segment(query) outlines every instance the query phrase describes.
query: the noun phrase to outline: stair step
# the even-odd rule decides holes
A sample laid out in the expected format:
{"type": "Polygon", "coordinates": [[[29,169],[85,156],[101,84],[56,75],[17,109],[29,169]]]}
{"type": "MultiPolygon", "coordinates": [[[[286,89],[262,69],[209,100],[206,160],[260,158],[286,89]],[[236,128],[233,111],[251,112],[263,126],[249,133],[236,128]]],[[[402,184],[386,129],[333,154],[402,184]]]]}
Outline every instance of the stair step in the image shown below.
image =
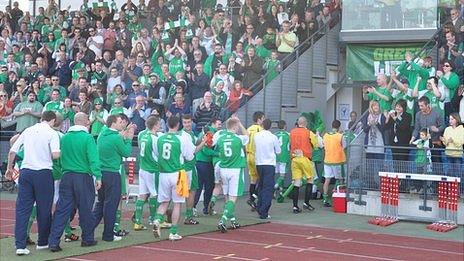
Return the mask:
{"type": "Polygon", "coordinates": [[[297,105],[282,104],[281,107],[284,108],[297,108],[297,105]]]}

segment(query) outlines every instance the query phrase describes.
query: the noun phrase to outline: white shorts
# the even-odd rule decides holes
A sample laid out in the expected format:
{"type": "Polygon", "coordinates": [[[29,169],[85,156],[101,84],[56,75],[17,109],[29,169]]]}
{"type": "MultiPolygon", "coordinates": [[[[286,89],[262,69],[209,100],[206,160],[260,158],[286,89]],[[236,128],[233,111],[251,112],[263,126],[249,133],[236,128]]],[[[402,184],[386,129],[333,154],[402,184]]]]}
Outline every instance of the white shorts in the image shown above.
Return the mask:
{"type": "Polygon", "coordinates": [[[287,172],[287,164],[285,163],[277,162],[276,165],[276,173],[279,174],[286,174],[287,172]]]}
{"type": "Polygon", "coordinates": [[[225,195],[237,197],[237,196],[241,196],[243,195],[244,187],[244,180],[243,169],[239,168],[221,168],[220,174],[222,183],[223,193],[225,195]]]}
{"type": "Polygon", "coordinates": [[[60,180],[55,180],[54,183],[54,191],[53,204],[56,204],[59,198],[59,194],[60,180]]]}
{"type": "Polygon", "coordinates": [[[341,165],[328,165],[324,164],[324,177],[327,178],[333,178],[340,179],[342,178],[341,173],[341,165]]]}
{"type": "Polygon", "coordinates": [[[139,195],[143,195],[150,194],[151,197],[155,197],[157,194],[155,186],[155,174],[141,169],[139,171],[139,195]]]}
{"type": "Polygon", "coordinates": [[[218,161],[214,166],[214,183],[216,184],[220,184],[221,182],[221,168],[219,167],[220,161],[218,161]]]}
{"type": "Polygon", "coordinates": [[[173,172],[175,173],[160,173],[159,177],[158,198],[158,202],[168,202],[172,200],[175,203],[183,203],[185,202],[185,198],[178,195],[176,191],[176,186],[178,179],[178,172],[173,172]]]}

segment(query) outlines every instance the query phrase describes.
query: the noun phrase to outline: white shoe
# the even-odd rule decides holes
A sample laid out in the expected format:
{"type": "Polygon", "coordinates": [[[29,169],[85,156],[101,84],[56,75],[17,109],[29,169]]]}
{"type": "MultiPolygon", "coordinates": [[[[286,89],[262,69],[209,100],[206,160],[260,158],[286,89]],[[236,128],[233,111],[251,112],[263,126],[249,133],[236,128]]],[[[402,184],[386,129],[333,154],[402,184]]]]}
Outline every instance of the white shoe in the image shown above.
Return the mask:
{"type": "Polygon", "coordinates": [[[47,249],[50,247],[47,245],[41,246],[37,245],[36,248],[36,250],[42,250],[47,249]]]}
{"type": "Polygon", "coordinates": [[[181,240],[182,238],[183,237],[178,234],[174,234],[170,233],[169,236],[169,240],[174,241],[181,240]]]}
{"type": "Polygon", "coordinates": [[[26,248],[22,249],[17,249],[16,251],[16,255],[20,256],[25,255],[29,255],[30,251],[26,248]]]}
{"type": "Polygon", "coordinates": [[[114,234],[113,241],[113,242],[117,241],[121,241],[122,239],[123,238],[119,236],[115,236],[114,234]]]}

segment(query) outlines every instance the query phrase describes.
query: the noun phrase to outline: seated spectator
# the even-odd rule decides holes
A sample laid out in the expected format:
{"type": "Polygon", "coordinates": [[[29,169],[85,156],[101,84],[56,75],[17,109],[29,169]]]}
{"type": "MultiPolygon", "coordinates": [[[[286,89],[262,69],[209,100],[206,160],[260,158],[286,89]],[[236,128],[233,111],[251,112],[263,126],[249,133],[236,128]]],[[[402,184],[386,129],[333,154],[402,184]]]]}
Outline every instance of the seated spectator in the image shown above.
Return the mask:
{"type": "Polygon", "coordinates": [[[209,92],[205,92],[202,103],[199,106],[193,118],[195,123],[196,123],[196,131],[201,131],[213,118],[217,118],[219,116],[220,108],[214,102],[213,104],[212,96],[211,92],[207,91],[209,92]]]}
{"type": "MultiPolygon", "coordinates": [[[[223,82],[224,86],[223,87],[223,91],[227,94],[225,95],[229,96],[232,85],[234,82],[234,77],[228,73],[228,69],[227,65],[223,64],[222,63],[219,67],[219,72],[214,74],[214,75],[211,80],[209,86],[212,91],[215,87],[216,87],[218,82],[223,82]]],[[[231,60],[235,60],[231,56],[231,60]]]]}
{"type": "Polygon", "coordinates": [[[227,105],[227,109],[232,113],[236,112],[242,103],[247,100],[247,98],[245,98],[253,95],[253,93],[243,88],[242,87],[242,83],[239,81],[235,81],[233,85],[234,87],[231,91],[229,97],[227,105]]]}
{"type": "Polygon", "coordinates": [[[107,93],[106,103],[110,109],[114,104],[114,101],[118,98],[122,100],[124,102],[126,101],[127,97],[124,93],[122,85],[119,84],[114,87],[113,92],[111,92],[107,93]]]}
{"type": "Polygon", "coordinates": [[[160,116],[160,112],[156,109],[152,109],[151,115],[152,115],[160,117],[160,127],[159,131],[162,132],[166,132],[167,130],[166,121],[160,116]]]}
{"type": "Polygon", "coordinates": [[[62,111],[63,120],[61,130],[64,133],[66,133],[70,127],[74,125],[74,120],[75,112],[72,103],[73,102],[71,98],[67,97],[64,101],[64,107],[62,111]]]}
{"type": "Polygon", "coordinates": [[[51,111],[55,112],[62,113],[62,112],[64,108],[64,104],[61,100],[60,102],[60,91],[56,89],[54,89],[51,93],[51,100],[44,105],[43,111],[51,111]]]}
{"type": "Polygon", "coordinates": [[[110,76],[108,79],[107,89],[107,93],[112,93],[115,86],[119,85],[124,88],[121,76],[120,76],[118,71],[116,67],[111,67],[110,70],[110,76]]]}
{"type": "Polygon", "coordinates": [[[135,103],[131,108],[132,114],[130,118],[131,122],[137,126],[137,132],[144,130],[145,126],[145,120],[150,116],[151,112],[151,108],[147,106],[146,99],[146,97],[140,95],[136,97],[135,103]]]}
{"type": "Polygon", "coordinates": [[[190,108],[184,101],[184,96],[181,94],[176,94],[174,97],[174,103],[171,104],[168,109],[166,113],[166,117],[171,117],[172,115],[180,117],[185,114],[190,114],[190,108]]]}
{"type": "Polygon", "coordinates": [[[131,86],[132,86],[132,91],[128,94],[125,106],[128,107],[133,107],[133,106],[136,102],[136,97],[140,96],[147,97],[147,94],[142,90],[139,82],[138,81],[134,81],[131,86]]]}
{"type": "Polygon", "coordinates": [[[223,81],[218,81],[216,85],[212,90],[211,92],[213,103],[217,105],[220,108],[224,108],[225,104],[226,105],[228,98],[227,94],[223,90],[225,85],[223,81]]]}
{"type": "Polygon", "coordinates": [[[16,131],[21,132],[25,129],[39,122],[42,114],[43,108],[42,104],[36,100],[37,96],[34,92],[30,92],[27,97],[27,100],[22,102],[15,107],[13,114],[16,119],[16,131]]]}
{"type": "Polygon", "coordinates": [[[89,100],[88,102],[88,95],[87,90],[81,89],[79,93],[79,102],[73,102],[73,103],[75,106],[75,111],[78,112],[83,112],[89,115],[91,110],[92,110],[92,104],[89,100]]]}
{"type": "Polygon", "coordinates": [[[110,115],[115,115],[123,113],[124,114],[129,117],[130,116],[132,115],[132,111],[131,110],[126,108],[123,106],[124,104],[123,100],[120,98],[115,98],[113,105],[111,108],[111,110],[109,112],[110,115]]]}
{"type": "Polygon", "coordinates": [[[446,33],[446,43],[443,47],[439,48],[440,60],[446,60],[453,61],[454,63],[460,65],[455,68],[458,72],[462,70],[462,66],[463,60],[462,54],[464,50],[464,43],[460,41],[457,37],[455,31],[451,31],[446,33]]]}

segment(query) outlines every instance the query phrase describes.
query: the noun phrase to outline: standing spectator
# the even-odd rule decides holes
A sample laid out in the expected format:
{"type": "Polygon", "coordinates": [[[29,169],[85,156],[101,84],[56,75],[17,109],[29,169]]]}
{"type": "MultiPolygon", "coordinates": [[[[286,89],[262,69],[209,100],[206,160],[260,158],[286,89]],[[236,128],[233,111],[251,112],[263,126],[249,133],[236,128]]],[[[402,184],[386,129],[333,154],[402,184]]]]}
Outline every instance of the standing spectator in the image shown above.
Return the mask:
{"type": "Polygon", "coordinates": [[[93,103],[94,103],[94,108],[91,112],[89,117],[91,134],[95,139],[96,140],[106,122],[107,119],[109,115],[107,110],[103,108],[103,100],[99,98],[96,98],[93,103]]]}
{"type": "Polygon", "coordinates": [[[382,113],[386,111],[390,111],[393,98],[388,87],[387,78],[388,77],[384,74],[379,74],[376,81],[378,86],[374,88],[373,86],[367,87],[363,87],[363,99],[366,100],[373,101],[371,100],[377,101],[380,107],[380,112],[382,113]]]}
{"type": "Polygon", "coordinates": [[[440,139],[446,147],[445,153],[447,160],[451,165],[450,173],[456,173],[451,175],[455,176],[458,173],[462,173],[461,170],[463,162],[463,156],[464,134],[464,127],[460,124],[462,124],[460,117],[458,113],[451,113],[449,117],[449,126],[444,130],[444,134],[440,138],[440,139]]]}
{"type": "MultiPolygon", "coordinates": [[[[442,116],[435,110],[432,109],[430,105],[430,101],[427,97],[423,96],[418,101],[420,111],[416,113],[415,120],[414,128],[410,143],[414,142],[419,136],[419,131],[423,129],[428,129],[430,134],[432,143],[434,148],[438,148],[443,147],[439,137],[440,137],[445,127],[444,120],[442,116]]],[[[432,153],[432,162],[441,162],[441,151],[433,150],[432,153]]]]}
{"type": "Polygon", "coordinates": [[[0,91],[0,115],[1,129],[8,127],[15,124],[13,123],[15,123],[11,117],[13,110],[14,105],[12,101],[8,99],[8,95],[5,91],[1,90],[0,91]]]}
{"type": "Polygon", "coordinates": [[[60,193],[55,212],[48,243],[49,249],[53,252],[61,251],[59,244],[62,233],[74,207],[75,204],[79,211],[79,224],[82,230],[82,239],[81,246],[86,247],[93,246],[97,244],[94,238],[94,225],[95,221],[91,211],[95,200],[94,193],[102,188],[100,164],[97,149],[95,142],[89,134],[87,127],[89,123],[88,115],[81,113],[77,113],[75,119],[75,126],[72,126],[67,134],[63,136],[61,143],[63,152],[63,156],[61,160],[61,166],[63,170],[63,176],[60,183],[60,193]],[[93,176],[96,180],[94,183],[93,176]]]}
{"type": "Polygon", "coordinates": [[[214,118],[218,118],[220,109],[215,103],[212,102],[212,96],[211,92],[208,91],[204,93],[204,94],[202,103],[199,106],[194,116],[194,121],[196,125],[196,129],[195,127],[196,132],[200,132],[203,128],[205,126],[214,118]]]}
{"type": "Polygon", "coordinates": [[[227,105],[229,112],[233,113],[237,111],[242,103],[248,99],[248,97],[252,96],[254,94],[248,90],[247,90],[242,87],[242,83],[239,81],[235,81],[233,85],[233,88],[230,93],[227,105]]]}
{"type": "Polygon", "coordinates": [[[134,81],[132,84],[132,90],[129,94],[126,101],[126,107],[133,107],[136,102],[136,97],[140,96],[147,97],[147,94],[142,90],[141,89],[140,83],[138,81],[134,81]]]}
{"type": "Polygon", "coordinates": [[[13,114],[16,118],[16,132],[21,132],[25,129],[36,124],[39,120],[42,114],[43,107],[41,103],[36,100],[37,96],[34,92],[29,92],[27,101],[22,102],[15,107],[13,114]]]}
{"type": "Polygon", "coordinates": [[[19,26],[18,22],[23,15],[23,11],[20,9],[19,8],[19,4],[16,0],[13,4],[13,8],[10,10],[11,24],[11,28],[13,32],[14,33],[18,31],[19,30],[19,26]]]}
{"type": "Polygon", "coordinates": [[[460,11],[456,8],[454,8],[450,10],[450,18],[449,22],[451,22],[454,27],[454,32],[458,35],[460,39],[462,39],[461,37],[463,33],[463,31],[462,29],[464,25],[464,21],[463,20],[460,16],[461,16],[460,11]]]}
{"type": "Polygon", "coordinates": [[[137,81],[138,77],[142,76],[142,68],[138,67],[136,64],[136,59],[135,57],[131,57],[128,59],[128,63],[124,62],[123,69],[123,79],[125,87],[129,90],[126,91],[131,92],[130,87],[134,81],[137,81]]]}
{"type": "Polygon", "coordinates": [[[26,248],[27,229],[27,225],[34,203],[37,205],[38,235],[37,249],[41,249],[48,248],[48,240],[50,231],[51,219],[51,212],[53,201],[54,184],[52,174],[52,160],[60,158],[60,141],[57,133],[52,128],[56,120],[56,116],[54,112],[48,111],[42,114],[42,122],[26,129],[18,138],[11,148],[8,157],[7,174],[7,178],[11,179],[13,173],[14,159],[22,145],[23,147],[24,155],[20,171],[18,197],[16,203],[16,221],[15,228],[16,250],[16,255],[27,255],[31,252],[26,248]]]}
{"type": "Polygon", "coordinates": [[[148,105],[152,110],[156,109],[159,113],[164,114],[164,106],[166,98],[166,90],[164,86],[157,80],[159,80],[159,76],[155,73],[151,73],[150,76],[150,83],[148,89],[148,95],[147,102],[148,100],[148,105]]]}
{"type": "Polygon", "coordinates": [[[83,112],[88,115],[89,115],[91,110],[92,110],[92,104],[88,99],[88,95],[87,90],[83,89],[81,89],[79,93],[79,102],[73,104],[77,105],[75,110],[78,112],[83,112]]]}
{"type": "Polygon", "coordinates": [[[284,21],[282,25],[283,30],[277,34],[276,43],[277,49],[280,55],[279,59],[281,60],[287,55],[294,52],[294,46],[295,48],[298,39],[295,33],[290,31],[290,22],[288,21],[284,21]]]}
{"type": "Polygon", "coordinates": [[[366,154],[367,158],[376,159],[382,159],[384,156],[384,146],[386,145],[386,141],[384,131],[386,121],[386,117],[382,112],[380,108],[379,101],[371,100],[369,104],[369,114],[363,120],[363,129],[366,134],[365,137],[364,145],[366,145],[366,154]]]}
{"type": "Polygon", "coordinates": [[[452,100],[453,107],[453,111],[458,112],[460,116],[461,119],[464,119],[464,85],[461,85],[456,91],[456,92],[452,100]]]}
{"type": "Polygon", "coordinates": [[[259,178],[258,188],[259,186],[257,210],[260,219],[267,219],[271,216],[267,215],[271,206],[275,182],[275,175],[276,155],[281,153],[280,143],[276,136],[269,131],[272,121],[266,118],[263,122],[263,130],[255,134],[254,139],[256,166],[259,178]]]}
{"type": "MultiPolygon", "coordinates": [[[[395,147],[407,147],[411,138],[411,127],[412,117],[407,111],[407,105],[405,100],[401,99],[396,102],[394,111],[389,112],[387,121],[386,126],[387,129],[391,129],[392,133],[390,138],[389,144],[395,147]]],[[[409,150],[402,148],[392,148],[393,158],[394,160],[407,161],[408,157],[409,150]]]]}
{"type": "Polygon", "coordinates": [[[58,56],[58,60],[51,66],[49,70],[49,74],[58,77],[60,86],[66,86],[70,85],[71,81],[71,70],[69,66],[69,61],[67,58],[66,52],[62,51],[60,51],[58,56]]]}
{"type": "Polygon", "coordinates": [[[254,83],[258,81],[261,78],[263,69],[263,65],[264,63],[262,59],[255,54],[255,48],[251,46],[250,46],[247,51],[247,56],[245,56],[244,61],[243,59],[242,65],[244,73],[243,84],[244,88],[253,92],[254,93],[258,91],[259,90],[250,90],[254,83]]]}
{"type": "Polygon", "coordinates": [[[455,73],[456,69],[455,65],[456,64],[449,60],[444,62],[443,68],[443,72],[439,71],[437,72],[437,76],[440,77],[440,82],[445,86],[444,101],[444,109],[445,121],[447,121],[449,116],[452,112],[452,108],[451,101],[455,94],[456,90],[459,86],[459,76],[455,73]]]}
{"type": "Polygon", "coordinates": [[[192,114],[196,115],[195,114],[195,113],[199,105],[202,103],[204,94],[209,90],[209,84],[210,80],[208,76],[203,72],[203,65],[199,63],[200,64],[196,64],[194,72],[190,74],[190,92],[192,103],[192,114]]]}
{"type": "Polygon", "coordinates": [[[351,111],[350,116],[350,120],[348,124],[348,129],[351,129],[354,124],[356,124],[357,120],[357,116],[358,116],[356,111],[351,111]]]}
{"type": "MultiPolygon", "coordinates": [[[[216,87],[218,82],[222,82],[224,83],[224,87],[223,89],[225,93],[226,93],[228,97],[233,87],[231,86],[234,82],[234,78],[228,71],[228,66],[225,64],[221,64],[219,67],[219,72],[214,74],[214,75],[211,80],[210,84],[210,88],[211,90],[216,87]]],[[[232,56],[232,60],[234,60],[232,56]]]]}
{"type": "Polygon", "coordinates": [[[184,101],[184,96],[181,94],[176,94],[174,97],[174,103],[170,105],[166,113],[166,115],[168,118],[172,116],[182,117],[182,115],[186,114],[190,114],[190,110],[189,106],[186,105],[184,101]]]}
{"type": "Polygon", "coordinates": [[[51,100],[44,105],[43,111],[52,111],[56,112],[61,113],[64,108],[64,104],[61,100],[60,102],[60,91],[56,89],[54,89],[51,93],[51,100]]]}
{"type": "Polygon", "coordinates": [[[122,157],[130,157],[132,149],[131,142],[134,136],[135,126],[128,126],[128,120],[123,114],[117,115],[109,115],[107,122],[107,127],[101,133],[97,141],[97,147],[101,164],[102,178],[102,183],[101,188],[98,192],[98,200],[94,206],[93,213],[95,220],[94,229],[98,226],[103,217],[104,223],[104,227],[102,240],[108,242],[119,241],[123,238],[115,235],[113,230],[115,225],[116,213],[121,197],[121,179],[119,171],[122,161],[122,157]]]}

